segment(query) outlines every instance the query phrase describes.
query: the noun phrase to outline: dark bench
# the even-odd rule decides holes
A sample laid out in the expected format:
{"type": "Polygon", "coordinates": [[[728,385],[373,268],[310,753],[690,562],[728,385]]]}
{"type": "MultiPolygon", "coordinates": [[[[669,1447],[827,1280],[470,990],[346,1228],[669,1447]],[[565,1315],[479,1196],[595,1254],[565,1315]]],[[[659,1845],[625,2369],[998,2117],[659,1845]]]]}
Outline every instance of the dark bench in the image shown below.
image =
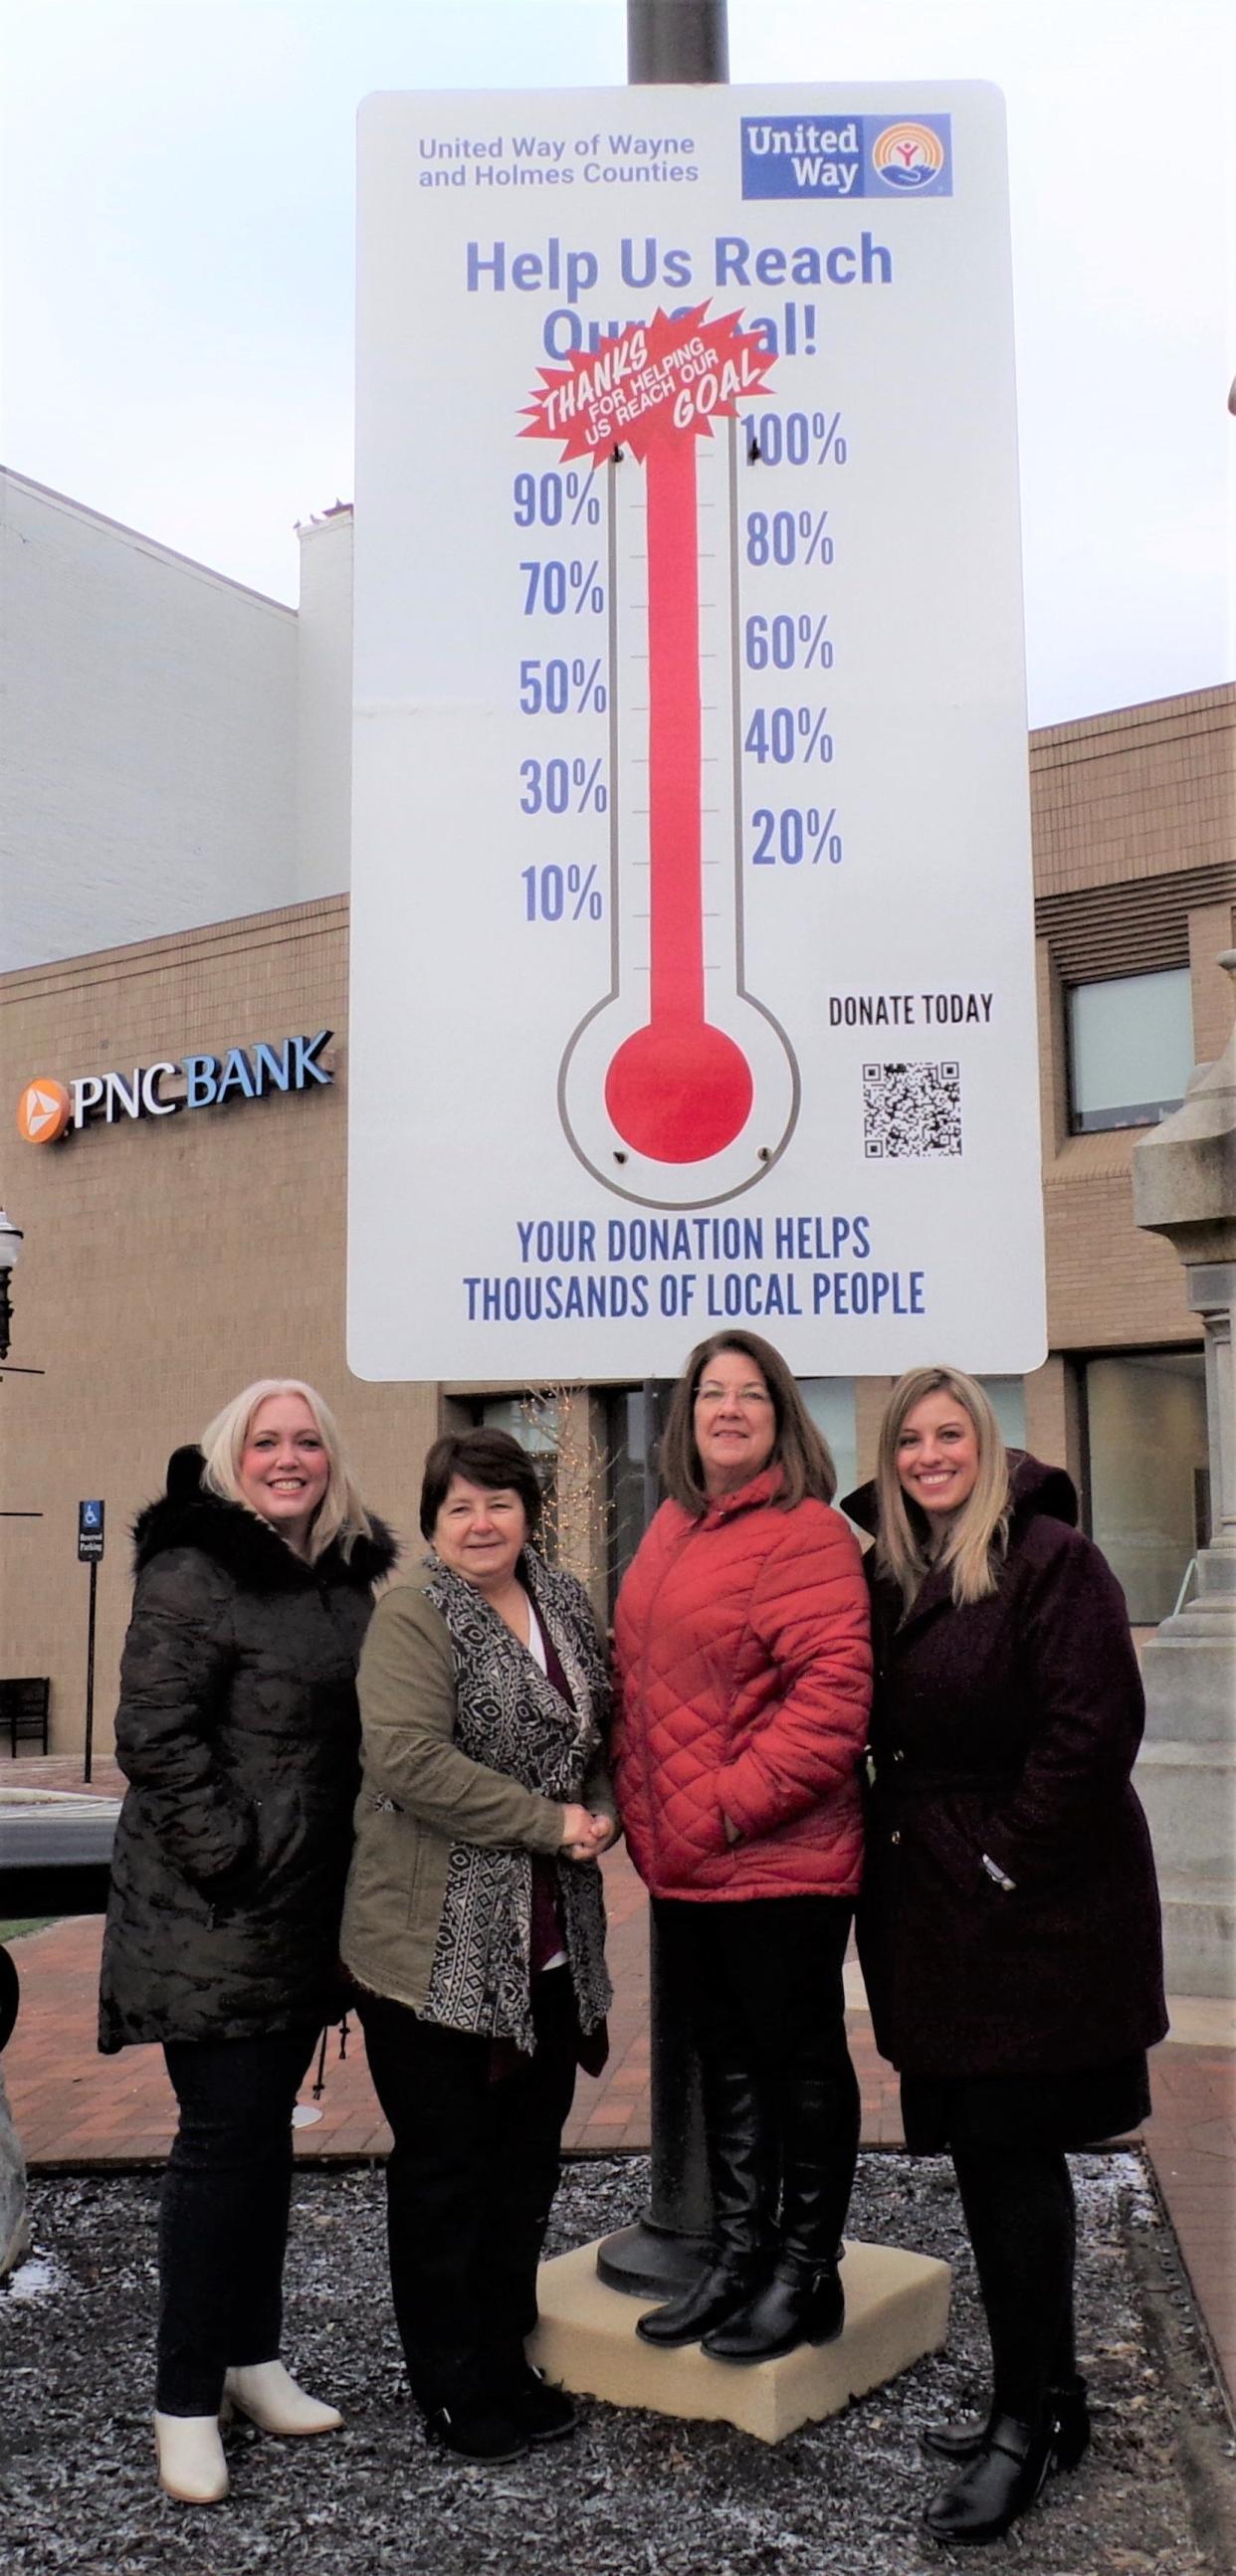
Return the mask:
{"type": "Polygon", "coordinates": [[[12,1679],[0,1679],[0,1735],[9,1734],[11,1758],[17,1758],[19,1738],[39,1737],[42,1755],[48,1754],[50,1686],[48,1677],[24,1677],[12,1679]]]}

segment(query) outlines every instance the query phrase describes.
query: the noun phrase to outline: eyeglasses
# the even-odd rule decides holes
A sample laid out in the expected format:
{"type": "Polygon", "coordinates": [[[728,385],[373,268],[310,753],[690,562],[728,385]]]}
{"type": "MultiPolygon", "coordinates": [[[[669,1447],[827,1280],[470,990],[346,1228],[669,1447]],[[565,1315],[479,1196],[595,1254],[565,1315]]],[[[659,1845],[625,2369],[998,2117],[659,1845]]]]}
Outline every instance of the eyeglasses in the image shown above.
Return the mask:
{"type": "Polygon", "coordinates": [[[764,1388],[752,1385],[733,1391],[712,1381],[698,1387],[696,1401],[712,1406],[731,1400],[744,1409],[757,1409],[770,1404],[772,1399],[764,1388]]]}

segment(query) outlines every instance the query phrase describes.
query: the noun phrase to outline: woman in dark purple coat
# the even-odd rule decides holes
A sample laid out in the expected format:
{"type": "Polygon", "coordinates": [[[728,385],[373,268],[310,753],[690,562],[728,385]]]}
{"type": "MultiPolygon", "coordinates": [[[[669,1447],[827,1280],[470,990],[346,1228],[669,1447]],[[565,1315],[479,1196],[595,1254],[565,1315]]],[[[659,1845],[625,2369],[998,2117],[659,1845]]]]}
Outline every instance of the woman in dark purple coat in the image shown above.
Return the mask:
{"type": "Polygon", "coordinates": [[[1130,1779],[1143,1728],[1143,1698],[1123,1597],[1101,1554],[1076,1530],[1076,1494],[1066,1474],[1004,1447],[992,1409],[976,1381],[942,1368],[914,1370],[895,1387],[881,1425],[876,1482],[843,1506],[877,1539],[869,1560],[876,1662],[866,1880],[857,1923],[877,2047],[900,2071],[906,2142],[913,2152],[952,2154],[993,2348],[993,2401],[982,2419],[927,2429],[923,2443],[956,2473],[927,2509],[925,2530],[938,2541],[976,2544],[1000,2536],[1034,2499],[1049,2468],[1075,2466],[1089,2442],[1089,2417],[1073,2349],[1074,2204],[1065,2151],[1134,2128],[1150,2111],[1145,2050],[1166,2032],[1158,1900],[1147,1826],[1130,1779]]]}

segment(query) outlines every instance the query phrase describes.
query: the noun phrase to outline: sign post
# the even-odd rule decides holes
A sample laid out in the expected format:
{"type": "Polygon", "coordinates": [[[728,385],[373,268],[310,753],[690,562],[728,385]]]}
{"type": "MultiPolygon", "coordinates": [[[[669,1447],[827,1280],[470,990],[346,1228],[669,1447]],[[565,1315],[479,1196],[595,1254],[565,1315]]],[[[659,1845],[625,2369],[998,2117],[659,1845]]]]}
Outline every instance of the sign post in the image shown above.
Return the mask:
{"type": "Polygon", "coordinates": [[[98,1498],[78,1501],[77,1559],[89,1564],[89,1584],[84,1763],[83,1781],[89,1785],[92,1775],[92,1758],[97,1568],[104,1555],[105,1537],[105,1503],[98,1498]]]}
{"type": "Polygon", "coordinates": [[[361,114],[349,1359],[364,1377],[511,1380],[672,1377],[694,1339],[730,1321],[765,1329],[799,1375],[887,1375],[946,1353],[982,1375],[1033,1369],[1046,1349],[1009,245],[1002,102],[982,83],[775,90],[663,85],[612,92],[375,96],[361,114]]]}

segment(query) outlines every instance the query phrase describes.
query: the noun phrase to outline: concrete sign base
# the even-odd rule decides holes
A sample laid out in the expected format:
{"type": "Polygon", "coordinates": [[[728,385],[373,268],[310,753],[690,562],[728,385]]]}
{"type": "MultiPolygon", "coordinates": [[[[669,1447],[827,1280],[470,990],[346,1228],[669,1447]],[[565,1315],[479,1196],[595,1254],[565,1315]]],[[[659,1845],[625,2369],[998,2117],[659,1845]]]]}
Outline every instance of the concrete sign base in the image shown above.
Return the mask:
{"type": "Polygon", "coordinates": [[[889,2247],[849,2243],[843,2268],[847,2313],[844,2335],[832,2345],[801,2348],[781,2359],[752,2367],[712,2360],[697,2345],[664,2353],[639,2342],[635,2322],[653,2304],[608,2289],[596,2276],[596,2244],[588,2244],[541,2266],[539,2281],[540,2322],[528,2352],[550,2381],[610,2403],[685,2418],[725,2421],[763,2441],[777,2443],[806,2422],[825,2419],[943,2345],[947,2330],[951,2271],[944,2262],[889,2247]]]}

